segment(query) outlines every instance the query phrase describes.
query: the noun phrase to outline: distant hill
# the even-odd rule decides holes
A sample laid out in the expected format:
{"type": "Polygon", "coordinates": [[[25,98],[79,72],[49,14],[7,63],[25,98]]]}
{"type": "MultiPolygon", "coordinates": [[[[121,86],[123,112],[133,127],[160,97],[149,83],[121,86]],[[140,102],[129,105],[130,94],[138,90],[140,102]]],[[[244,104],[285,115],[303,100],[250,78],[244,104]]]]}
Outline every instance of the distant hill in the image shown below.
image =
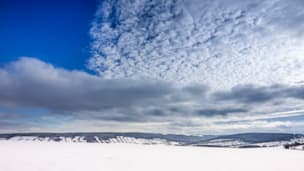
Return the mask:
{"type": "Polygon", "coordinates": [[[304,135],[300,134],[277,133],[242,133],[244,134],[240,134],[224,135],[218,136],[208,139],[196,142],[193,142],[192,145],[199,146],[220,147],[237,147],[241,148],[258,147],[267,147],[282,146],[282,145],[295,142],[304,143],[304,135]]]}
{"type": "Polygon", "coordinates": [[[65,142],[77,142],[98,143],[129,143],[152,144],[187,144],[212,138],[214,136],[196,136],[186,135],[164,134],[140,133],[19,133],[15,134],[0,134],[0,139],[4,140],[31,141],[42,141],[65,142]]]}
{"type": "Polygon", "coordinates": [[[139,133],[112,133],[107,133],[28,133],[6,134],[0,134],[0,140],[17,141],[36,141],[59,142],[75,142],[98,143],[123,143],[146,144],[159,144],[191,146],[223,147],[235,147],[239,148],[262,147],[266,147],[283,146],[287,144],[295,144],[299,145],[304,144],[304,135],[300,134],[274,133],[249,133],[226,135],[213,135],[197,136],[187,135],[165,134],[139,133]]]}

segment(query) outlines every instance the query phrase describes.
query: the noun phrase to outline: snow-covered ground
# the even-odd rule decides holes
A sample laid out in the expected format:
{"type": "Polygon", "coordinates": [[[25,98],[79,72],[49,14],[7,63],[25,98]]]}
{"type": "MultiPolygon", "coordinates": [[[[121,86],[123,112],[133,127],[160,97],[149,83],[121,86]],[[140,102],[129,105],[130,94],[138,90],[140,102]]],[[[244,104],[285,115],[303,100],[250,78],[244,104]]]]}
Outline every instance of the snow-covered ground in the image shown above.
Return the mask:
{"type": "Polygon", "coordinates": [[[287,150],[278,147],[274,148],[240,149],[234,148],[187,147],[160,145],[117,144],[79,143],[68,143],[21,141],[0,141],[0,171],[123,171],[216,171],[304,171],[304,151],[294,150],[287,150]]]}

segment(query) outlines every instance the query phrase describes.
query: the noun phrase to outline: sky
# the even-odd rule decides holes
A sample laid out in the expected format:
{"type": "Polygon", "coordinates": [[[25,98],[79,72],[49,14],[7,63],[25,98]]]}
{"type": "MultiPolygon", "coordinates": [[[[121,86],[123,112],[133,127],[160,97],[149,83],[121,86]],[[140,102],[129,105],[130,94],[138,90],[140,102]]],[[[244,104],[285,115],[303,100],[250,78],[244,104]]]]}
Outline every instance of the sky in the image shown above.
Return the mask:
{"type": "Polygon", "coordinates": [[[271,0],[267,1],[257,0],[138,0],[130,1],[120,0],[62,1],[0,1],[0,133],[15,132],[143,132],[189,134],[223,134],[249,132],[277,132],[304,133],[304,14],[303,10],[304,4],[301,0],[271,0]]]}
{"type": "Polygon", "coordinates": [[[0,63],[2,64],[11,61],[17,60],[22,56],[30,56],[68,69],[86,70],[85,64],[90,53],[90,43],[91,39],[88,32],[90,28],[91,22],[94,18],[95,9],[98,4],[98,0],[88,0],[84,1],[80,0],[67,1],[53,0],[28,0],[24,1],[20,0],[0,0],[0,35],[1,39],[0,42],[1,49],[0,50],[0,63]]]}

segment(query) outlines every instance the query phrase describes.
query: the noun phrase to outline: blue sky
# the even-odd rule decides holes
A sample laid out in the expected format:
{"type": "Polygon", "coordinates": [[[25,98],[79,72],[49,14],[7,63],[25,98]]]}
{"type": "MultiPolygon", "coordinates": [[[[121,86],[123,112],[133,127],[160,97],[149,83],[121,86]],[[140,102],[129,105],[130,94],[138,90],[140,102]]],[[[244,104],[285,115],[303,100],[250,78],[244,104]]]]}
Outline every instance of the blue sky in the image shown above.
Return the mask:
{"type": "Polygon", "coordinates": [[[21,56],[27,56],[36,57],[44,61],[49,62],[57,66],[72,69],[86,70],[85,64],[90,54],[90,36],[88,32],[90,28],[91,20],[93,20],[98,2],[95,0],[76,0],[70,1],[48,0],[29,0],[25,1],[19,0],[2,0],[0,3],[0,57],[1,55],[0,61],[2,64],[7,62],[16,60],[21,56]]]}
{"type": "Polygon", "coordinates": [[[0,132],[71,132],[92,131],[177,133],[182,134],[215,134],[249,132],[293,132],[300,133],[304,131],[304,55],[304,33],[303,14],[304,3],[300,0],[291,1],[283,0],[213,0],[145,0],[131,1],[117,0],[33,1],[1,0],[0,6],[0,132]]]}

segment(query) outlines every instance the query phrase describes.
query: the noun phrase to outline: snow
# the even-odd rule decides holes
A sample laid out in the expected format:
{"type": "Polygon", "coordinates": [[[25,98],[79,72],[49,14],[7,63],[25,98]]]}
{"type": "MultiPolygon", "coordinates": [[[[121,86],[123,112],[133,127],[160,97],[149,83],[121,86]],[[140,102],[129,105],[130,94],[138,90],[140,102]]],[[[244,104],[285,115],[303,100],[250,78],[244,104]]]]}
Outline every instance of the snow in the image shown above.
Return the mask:
{"type": "Polygon", "coordinates": [[[233,171],[285,171],[289,170],[296,171],[303,171],[304,151],[296,150],[286,150],[282,148],[262,148],[248,149],[226,148],[191,147],[160,145],[151,145],[129,144],[120,143],[116,144],[83,143],[53,142],[27,141],[0,141],[0,171],[94,171],[144,171],[172,171],[233,171]]]}

